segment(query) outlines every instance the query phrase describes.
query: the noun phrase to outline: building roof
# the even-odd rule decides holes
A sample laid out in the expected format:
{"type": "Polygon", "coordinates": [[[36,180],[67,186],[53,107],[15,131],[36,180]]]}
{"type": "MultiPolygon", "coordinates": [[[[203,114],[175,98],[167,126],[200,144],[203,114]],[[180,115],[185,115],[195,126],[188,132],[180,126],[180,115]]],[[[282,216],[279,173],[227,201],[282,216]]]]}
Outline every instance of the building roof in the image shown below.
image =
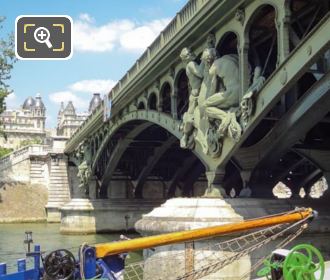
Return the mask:
{"type": "Polygon", "coordinates": [[[66,115],[76,115],[75,108],[72,102],[73,101],[69,101],[63,112],[65,116],[66,115]]]}
{"type": "Polygon", "coordinates": [[[102,102],[102,98],[100,97],[100,93],[94,93],[89,105],[89,113],[92,113],[102,102]]]}
{"type": "Polygon", "coordinates": [[[30,96],[30,97],[27,98],[24,102],[22,108],[26,110],[30,110],[34,107],[36,102],[35,99],[30,96]]]}
{"type": "Polygon", "coordinates": [[[43,102],[42,101],[40,94],[37,94],[37,95],[35,99],[35,108],[39,108],[44,110],[45,108],[45,106],[43,102]]]}
{"type": "Polygon", "coordinates": [[[64,111],[64,103],[62,100],[61,104],[60,109],[58,113],[59,115],[63,113],[64,111]]]}

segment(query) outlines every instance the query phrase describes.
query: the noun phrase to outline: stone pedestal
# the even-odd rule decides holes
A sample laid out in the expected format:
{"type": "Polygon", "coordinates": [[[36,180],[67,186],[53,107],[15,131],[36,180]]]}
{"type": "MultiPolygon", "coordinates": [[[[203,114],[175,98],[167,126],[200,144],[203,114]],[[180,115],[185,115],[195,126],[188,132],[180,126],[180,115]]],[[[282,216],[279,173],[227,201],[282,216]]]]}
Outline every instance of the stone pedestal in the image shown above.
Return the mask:
{"type": "Polygon", "coordinates": [[[160,205],[161,201],[155,201],[128,199],[82,199],[77,198],[72,200],[60,209],[61,215],[61,221],[60,232],[64,234],[88,234],[104,232],[121,232],[134,230],[134,225],[137,220],[141,219],[142,214],[147,213],[159,205],[160,205]]]}
{"type": "MultiPolygon", "coordinates": [[[[169,200],[165,203],[148,214],[143,216],[143,219],[136,223],[136,228],[142,235],[148,235],[186,230],[208,227],[222,224],[238,222],[243,220],[242,216],[238,215],[230,205],[224,199],[204,198],[175,198],[169,200]]],[[[210,261],[216,261],[224,258],[224,254],[230,255],[230,252],[226,252],[213,249],[203,249],[201,248],[209,247],[219,242],[219,238],[205,241],[197,241],[193,243],[179,244],[155,248],[155,251],[145,250],[144,255],[145,260],[144,279],[156,279],[161,273],[163,277],[169,278],[180,275],[193,269],[198,270],[199,267],[205,265],[205,257],[210,261]],[[161,263],[157,265],[157,261],[161,260],[161,263]]],[[[249,270],[251,265],[249,257],[247,256],[224,268],[200,279],[239,279],[245,272],[249,270]]]]}
{"type": "MultiPolygon", "coordinates": [[[[319,200],[311,200],[299,201],[291,200],[242,198],[234,199],[192,198],[175,198],[168,201],[145,216],[135,224],[136,228],[142,235],[151,235],[199,228],[236,222],[248,219],[262,217],[286,211],[292,210],[297,206],[311,207],[318,210],[320,214],[319,218],[312,222],[309,228],[304,234],[289,245],[289,248],[298,243],[311,243],[320,249],[326,259],[330,258],[329,252],[330,236],[329,220],[328,211],[325,210],[326,205],[320,205],[319,200]],[[314,235],[316,239],[312,238],[314,235]]],[[[190,270],[194,267],[195,270],[199,268],[201,262],[200,258],[209,255],[218,260],[224,259],[224,253],[228,257],[230,253],[217,250],[213,251],[207,250],[203,250],[203,255],[198,251],[202,248],[211,245],[205,241],[194,242],[194,246],[189,248],[189,244],[180,244],[155,248],[155,250],[144,250],[145,266],[145,279],[156,279],[158,274],[171,272],[173,276],[178,275],[182,275],[182,272],[187,270],[187,262],[190,270]]],[[[275,245],[279,243],[279,239],[255,251],[249,256],[244,257],[220,270],[205,277],[200,279],[239,279],[262,257],[266,256],[275,249],[275,245]]],[[[226,236],[212,240],[213,244],[233,238],[235,236],[226,236]]],[[[168,274],[164,274],[165,277],[169,277],[168,274]]]]}

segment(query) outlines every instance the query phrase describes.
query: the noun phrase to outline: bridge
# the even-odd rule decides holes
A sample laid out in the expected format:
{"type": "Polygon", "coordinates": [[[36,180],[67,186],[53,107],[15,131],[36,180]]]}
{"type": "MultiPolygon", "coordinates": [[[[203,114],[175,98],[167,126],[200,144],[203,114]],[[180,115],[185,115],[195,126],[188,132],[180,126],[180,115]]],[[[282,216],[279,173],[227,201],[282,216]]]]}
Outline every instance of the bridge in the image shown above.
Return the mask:
{"type": "MultiPolygon", "coordinates": [[[[298,196],[302,187],[308,195],[314,183],[323,177],[330,183],[330,113],[330,51],[330,2],[321,0],[262,0],[236,1],[190,0],[161,33],[110,92],[104,103],[100,105],[67,142],[65,150],[70,165],[80,179],[76,184],[86,191],[79,203],[84,199],[90,203],[99,203],[116,199],[126,199],[142,205],[149,200],[162,201],[177,197],[186,197],[181,202],[189,208],[199,196],[218,198],[210,202],[211,207],[217,208],[219,201],[229,201],[228,197],[236,197],[232,206],[235,210],[245,208],[240,203],[260,200],[263,208],[272,207],[265,199],[274,199],[273,188],[280,181],[292,191],[291,201],[304,201],[298,196]],[[108,116],[108,99],[112,101],[111,116],[108,116]]],[[[74,219],[69,219],[70,209],[66,207],[61,219],[73,227],[74,219]]],[[[325,201],[330,197],[327,190],[319,201],[325,201]]],[[[148,227],[137,223],[141,231],[147,231],[148,227]]],[[[171,215],[157,216],[169,218],[176,215],[172,210],[171,215]]],[[[142,220],[153,219],[149,214],[142,220]]]]}
{"type": "Polygon", "coordinates": [[[65,151],[77,166],[83,162],[87,164],[90,174],[97,182],[96,198],[106,198],[119,181],[131,183],[134,197],[143,197],[144,189],[151,180],[155,186],[160,181],[165,198],[173,197],[178,189],[185,196],[194,196],[194,182],[203,182],[220,188],[222,196],[226,196],[233,187],[237,194],[250,187],[253,197],[272,197],[272,189],[278,181],[282,181],[291,188],[294,195],[303,186],[307,191],[322,176],[329,177],[329,136],[327,132],[329,124],[329,38],[326,31],[329,26],[328,3],[324,1],[247,1],[189,1],[133,66],[109,93],[112,103],[111,119],[104,121],[104,105],[99,107],[76,132],[66,145],[65,151]],[[192,89],[187,76],[186,65],[180,58],[180,51],[188,46],[196,56],[196,67],[203,67],[203,51],[214,48],[218,56],[205,68],[214,66],[220,57],[237,56],[237,77],[231,78],[238,85],[233,89],[226,89],[232,81],[222,73],[214,77],[217,88],[213,91],[204,87],[214,86],[197,76],[201,82],[195,108],[192,113],[188,113],[189,99],[192,89]],[[230,95],[229,91],[239,97],[225,106],[219,100],[213,105],[204,105],[213,101],[208,98],[217,92],[230,95]],[[230,130],[236,125],[238,130],[235,137],[230,130]],[[186,135],[194,143],[182,143],[186,135]],[[224,130],[221,124],[228,120],[230,124],[224,130]],[[258,74],[260,83],[255,85],[252,80],[258,80],[258,74]],[[217,118],[211,110],[216,110],[217,118]],[[188,125],[191,131],[185,132],[188,125]],[[219,85],[221,79],[226,82],[219,85]],[[83,155],[77,156],[80,151],[83,155]]]}

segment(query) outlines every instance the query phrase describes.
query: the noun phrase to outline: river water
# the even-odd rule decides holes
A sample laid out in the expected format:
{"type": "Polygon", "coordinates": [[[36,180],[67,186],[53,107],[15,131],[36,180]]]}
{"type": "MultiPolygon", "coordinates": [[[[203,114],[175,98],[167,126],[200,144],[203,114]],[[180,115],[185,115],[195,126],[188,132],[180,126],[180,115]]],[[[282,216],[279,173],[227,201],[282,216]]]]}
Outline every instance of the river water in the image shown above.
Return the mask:
{"type": "MultiPolygon", "coordinates": [[[[48,224],[44,223],[36,224],[22,223],[24,224],[0,224],[0,263],[4,262],[7,263],[7,268],[8,272],[16,271],[16,260],[25,257],[25,253],[27,248],[23,241],[25,237],[25,231],[32,231],[34,244],[39,244],[41,247],[41,251],[46,251],[46,254],[53,250],[60,249],[69,249],[74,255],[76,258],[78,251],[78,247],[85,242],[90,245],[98,243],[109,242],[119,240],[119,233],[113,234],[102,234],[80,235],[77,236],[73,235],[60,235],[59,230],[60,224],[48,224]]],[[[141,252],[131,253],[128,262],[134,262],[141,259],[141,252]]],[[[32,264],[32,260],[27,260],[28,266],[29,268],[32,264]]],[[[136,237],[136,235],[127,235],[130,237],[136,237]]]]}

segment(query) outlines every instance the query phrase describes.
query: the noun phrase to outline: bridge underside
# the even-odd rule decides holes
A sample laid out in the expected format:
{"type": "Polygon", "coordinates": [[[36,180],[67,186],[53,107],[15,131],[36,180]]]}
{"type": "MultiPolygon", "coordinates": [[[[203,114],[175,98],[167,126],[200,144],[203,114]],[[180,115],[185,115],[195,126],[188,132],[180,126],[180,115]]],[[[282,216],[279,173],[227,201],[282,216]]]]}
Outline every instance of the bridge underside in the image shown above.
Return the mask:
{"type": "MultiPolygon", "coordinates": [[[[180,148],[179,139],[165,129],[155,124],[144,121],[131,121],[118,129],[105,149],[109,155],[109,159],[104,161],[105,164],[97,165],[96,170],[96,175],[100,177],[100,194],[103,198],[108,196],[108,190],[113,193],[115,189],[124,187],[120,182],[125,182],[126,194],[127,197],[144,198],[142,197],[166,198],[181,195],[189,197],[203,194],[206,185],[205,168],[203,164],[193,152],[180,148]],[[113,145],[113,141],[117,141],[117,145],[113,145]]],[[[116,192],[123,193],[121,189],[116,192]]]]}

